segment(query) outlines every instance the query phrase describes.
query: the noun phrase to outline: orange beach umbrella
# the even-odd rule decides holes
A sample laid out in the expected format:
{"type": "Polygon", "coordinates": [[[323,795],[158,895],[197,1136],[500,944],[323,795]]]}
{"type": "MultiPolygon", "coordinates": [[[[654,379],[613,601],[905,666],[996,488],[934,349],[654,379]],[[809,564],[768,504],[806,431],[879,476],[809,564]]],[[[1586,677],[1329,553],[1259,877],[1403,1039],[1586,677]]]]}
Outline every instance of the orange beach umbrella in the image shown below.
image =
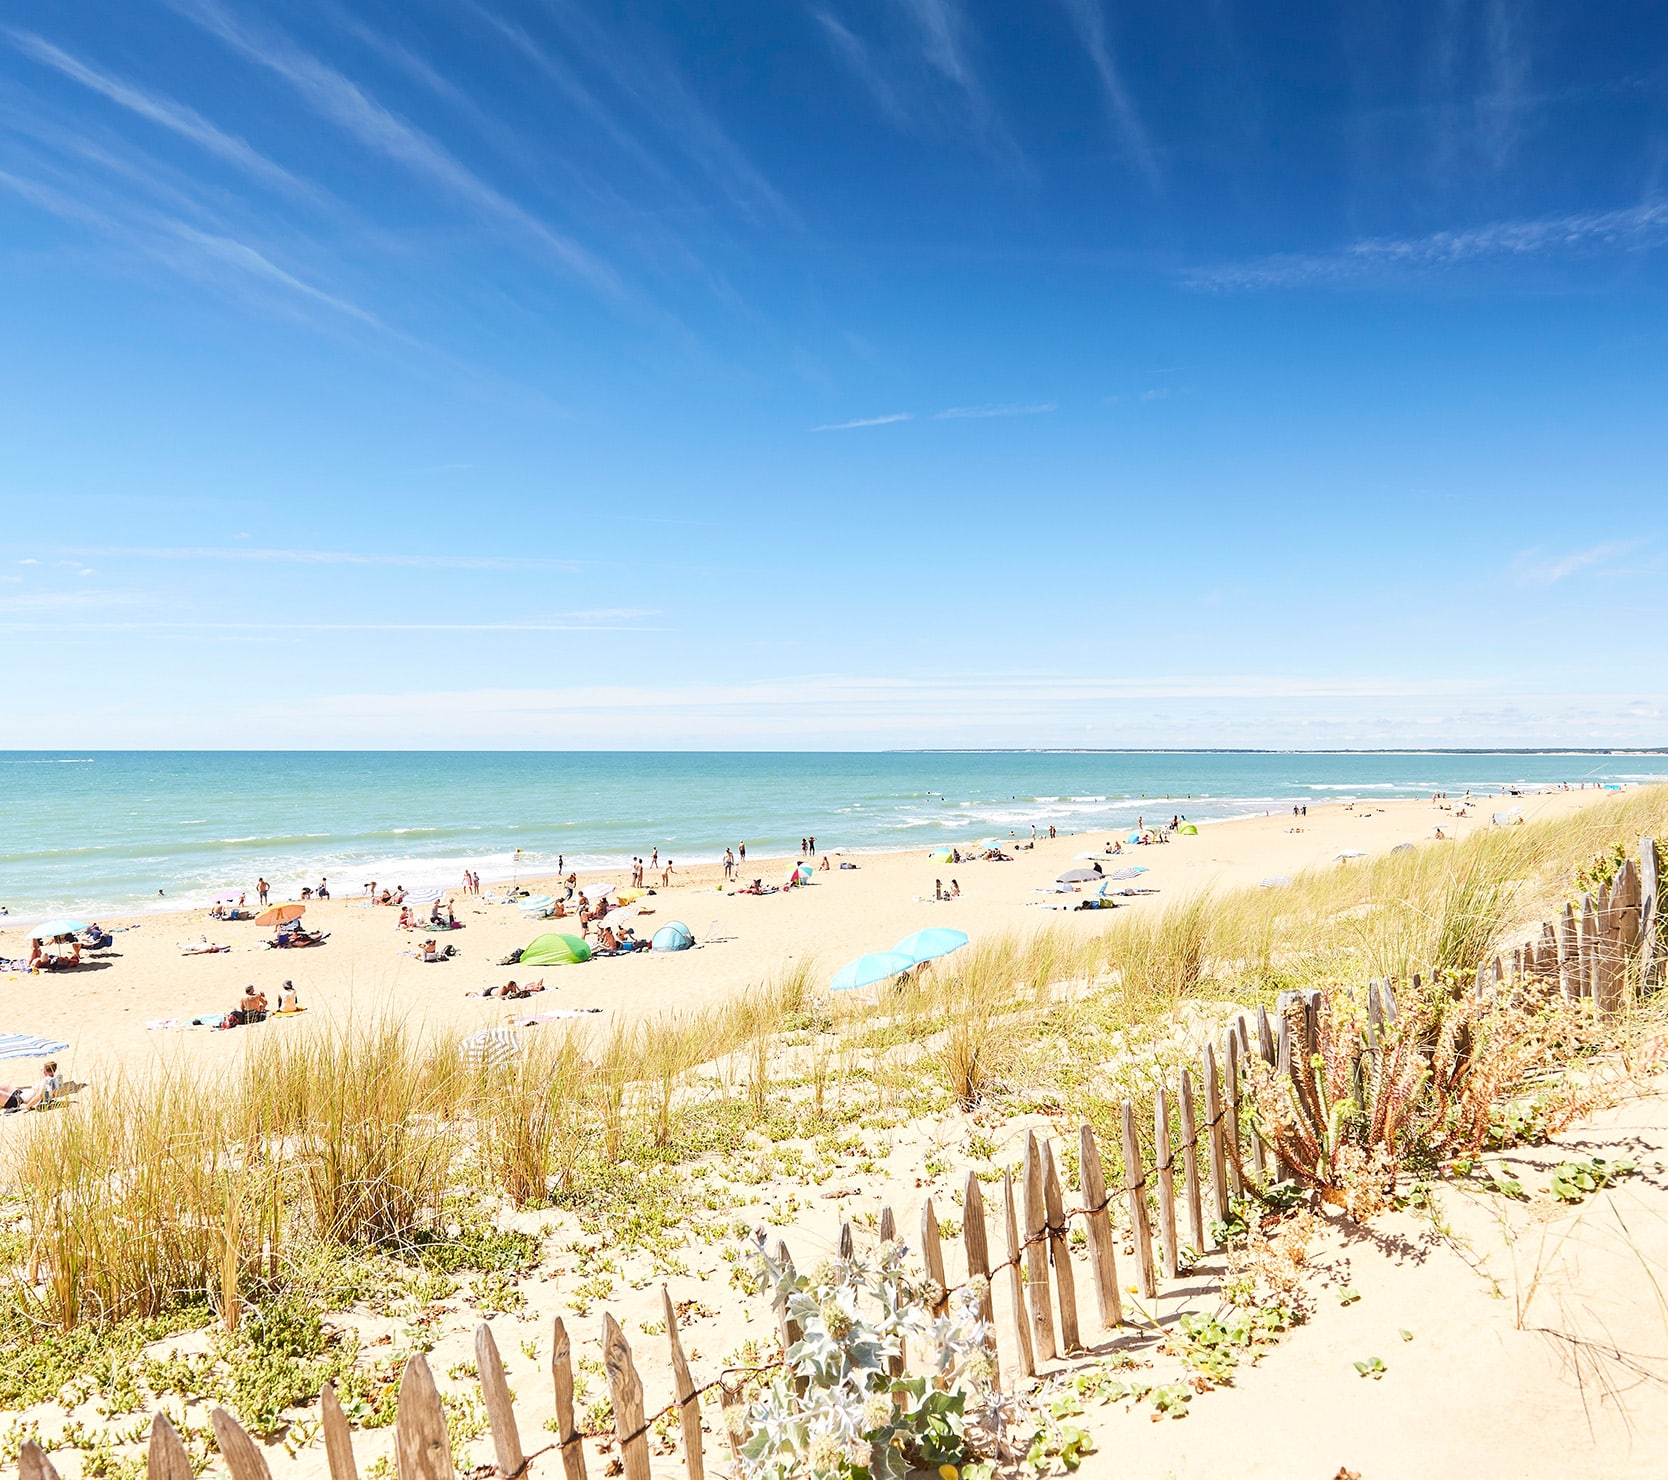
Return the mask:
{"type": "Polygon", "coordinates": [[[260,926],[277,926],[296,920],[306,913],[306,905],[299,903],[287,903],[272,906],[256,917],[255,923],[260,926]]]}

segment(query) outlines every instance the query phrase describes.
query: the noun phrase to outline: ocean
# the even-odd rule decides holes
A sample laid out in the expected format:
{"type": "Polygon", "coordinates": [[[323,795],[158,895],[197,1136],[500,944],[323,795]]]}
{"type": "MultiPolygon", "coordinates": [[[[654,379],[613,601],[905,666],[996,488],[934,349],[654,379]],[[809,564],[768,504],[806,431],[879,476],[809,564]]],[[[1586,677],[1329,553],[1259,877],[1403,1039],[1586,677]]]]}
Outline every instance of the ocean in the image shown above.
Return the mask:
{"type": "Polygon", "coordinates": [[[327,876],[334,894],[350,893],[372,879],[415,888],[457,885],[466,866],[490,881],[555,872],[558,857],[579,870],[616,867],[655,848],[682,864],[711,861],[742,840],[758,857],[791,853],[811,834],[820,851],[922,848],[984,837],[1029,836],[1030,828],[1113,832],[1180,813],[1199,824],[1307,803],[1575,784],[1623,785],[1668,780],[1668,756],[1590,754],[1134,752],[718,753],[0,752],[0,902],[15,919],[60,912],[108,914],[197,905],[226,888],[249,888],[264,874],[280,899],[327,876]]]}

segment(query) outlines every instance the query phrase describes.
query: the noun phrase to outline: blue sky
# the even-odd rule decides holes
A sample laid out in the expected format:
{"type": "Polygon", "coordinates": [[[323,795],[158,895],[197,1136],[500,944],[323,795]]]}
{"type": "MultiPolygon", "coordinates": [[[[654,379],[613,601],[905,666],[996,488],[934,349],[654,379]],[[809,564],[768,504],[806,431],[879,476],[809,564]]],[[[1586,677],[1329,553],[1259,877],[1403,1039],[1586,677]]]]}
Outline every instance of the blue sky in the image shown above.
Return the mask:
{"type": "Polygon", "coordinates": [[[1644,744],[1668,741],[1663,629],[1668,361],[1668,18],[1651,5],[1432,0],[1394,5],[856,0],[607,5],[544,0],[67,0],[10,9],[0,34],[0,626],[12,676],[0,746],[635,746],[1644,744]]]}

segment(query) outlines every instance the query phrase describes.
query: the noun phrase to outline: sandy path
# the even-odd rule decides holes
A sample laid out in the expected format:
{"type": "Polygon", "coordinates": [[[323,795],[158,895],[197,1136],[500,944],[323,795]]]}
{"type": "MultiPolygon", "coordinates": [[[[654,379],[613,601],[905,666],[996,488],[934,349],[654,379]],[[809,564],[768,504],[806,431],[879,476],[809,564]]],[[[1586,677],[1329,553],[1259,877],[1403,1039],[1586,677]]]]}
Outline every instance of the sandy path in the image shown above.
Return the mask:
{"type": "MultiPolygon", "coordinates": [[[[173,1056],[215,1063],[254,1034],[304,1031],[333,1016],[392,1008],[440,1026],[474,1027],[507,1021],[509,1007],[465,994],[522,973],[493,964],[551,924],[530,925],[512,907],[459,898],[457,912],[468,928],[452,935],[462,959],[428,966],[405,954],[418,940],[395,929],[396,911],[338,898],[311,906],[307,920],[332,935],[325,947],[277,954],[258,945],[270,932],[248,923],[223,924],[198,911],[102,922],[129,925],[107,966],[60,975],[0,977],[0,1031],[50,1035],[70,1042],[67,1071],[84,1078],[173,1056]],[[309,1015],[236,1032],[145,1030],[146,1020],[226,1011],[251,981],[272,995],[284,978],[294,979],[309,1015]],[[182,958],[177,943],[205,935],[234,946],[229,954],[182,958]]],[[[859,953],[883,948],[924,925],[952,925],[977,937],[1058,922],[1092,933],[1121,917],[1107,912],[1056,913],[1037,906],[1052,896],[1035,892],[1108,836],[1100,833],[1042,841],[1011,863],[936,864],[921,852],[854,855],[857,871],[818,873],[812,886],[759,899],[720,889],[716,866],[679,872],[638,924],[641,934],[672,920],[684,920],[703,945],[681,955],[637,955],[544,972],[550,991],[531,1000],[532,1009],[597,1008],[633,1017],[708,1004],[801,961],[812,960],[820,982],[859,953]],[[934,882],[954,875],[963,887],[960,900],[935,903],[934,882]]],[[[1300,822],[1286,812],[1206,826],[1165,846],[1127,848],[1128,860],[1150,869],[1137,883],[1160,891],[1130,903],[1148,911],[1200,888],[1250,886],[1265,877],[1329,865],[1345,848],[1377,853],[1407,841],[1430,847],[1438,823],[1454,838],[1491,824],[1487,800],[1461,820],[1423,800],[1314,807],[1300,822]]],[[[1529,819],[1561,816],[1614,795],[1592,789],[1512,799],[1529,819]]],[[[25,956],[28,921],[0,930],[0,958],[25,956]]],[[[793,860],[753,859],[744,874],[780,883],[793,860]]]]}

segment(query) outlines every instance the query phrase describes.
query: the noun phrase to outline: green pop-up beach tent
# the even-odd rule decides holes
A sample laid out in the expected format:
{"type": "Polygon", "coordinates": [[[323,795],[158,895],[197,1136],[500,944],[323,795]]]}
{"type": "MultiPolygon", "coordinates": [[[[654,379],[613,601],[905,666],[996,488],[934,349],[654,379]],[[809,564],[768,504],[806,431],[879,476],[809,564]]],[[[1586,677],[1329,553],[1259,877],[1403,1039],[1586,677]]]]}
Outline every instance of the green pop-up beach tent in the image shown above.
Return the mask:
{"type": "Polygon", "coordinates": [[[519,965],[550,966],[581,963],[590,959],[592,952],[587,943],[580,937],[563,933],[547,933],[535,938],[521,953],[519,965]]]}

